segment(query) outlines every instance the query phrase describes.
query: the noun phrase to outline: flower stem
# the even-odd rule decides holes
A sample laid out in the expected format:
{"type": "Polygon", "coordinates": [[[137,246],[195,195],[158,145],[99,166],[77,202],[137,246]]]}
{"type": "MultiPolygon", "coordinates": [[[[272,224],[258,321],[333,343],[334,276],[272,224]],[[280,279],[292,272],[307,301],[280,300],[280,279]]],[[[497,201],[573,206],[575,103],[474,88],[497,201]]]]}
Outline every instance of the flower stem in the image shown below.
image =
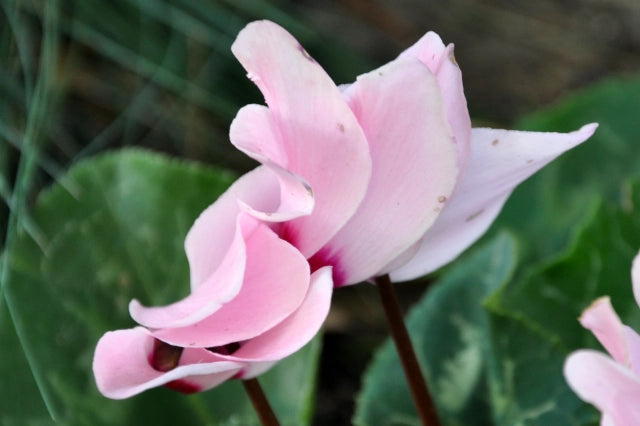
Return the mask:
{"type": "Polygon", "coordinates": [[[249,397],[262,425],[265,426],[279,426],[279,422],[266,397],[257,379],[254,378],[246,380],[242,380],[245,390],[249,397]]]}
{"type": "Polygon", "coordinates": [[[388,275],[374,278],[386,316],[391,335],[397,350],[414,402],[423,426],[439,426],[440,422],[434,405],[419,365],[408,333],[394,288],[388,275]]]}

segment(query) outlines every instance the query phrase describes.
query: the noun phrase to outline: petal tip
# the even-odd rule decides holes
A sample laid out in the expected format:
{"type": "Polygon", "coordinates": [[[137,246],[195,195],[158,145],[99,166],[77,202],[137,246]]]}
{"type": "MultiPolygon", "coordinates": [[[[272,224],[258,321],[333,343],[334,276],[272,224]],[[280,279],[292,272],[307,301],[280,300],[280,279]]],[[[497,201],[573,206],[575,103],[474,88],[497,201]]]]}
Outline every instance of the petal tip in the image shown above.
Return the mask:
{"type": "Polygon", "coordinates": [[[140,312],[144,307],[137,299],[133,299],[129,302],[128,309],[130,317],[136,321],[137,321],[137,317],[140,312]]]}
{"type": "Polygon", "coordinates": [[[631,270],[632,290],[637,303],[640,307],[640,252],[638,252],[633,260],[631,270]]]}
{"type": "Polygon", "coordinates": [[[582,126],[579,130],[579,132],[585,134],[587,138],[591,137],[599,126],[599,123],[595,122],[594,122],[582,126]]]}
{"type": "Polygon", "coordinates": [[[593,311],[594,308],[597,308],[601,306],[611,306],[610,301],[610,297],[608,296],[601,296],[593,301],[587,308],[585,308],[579,318],[582,321],[584,317],[589,315],[589,313],[593,311]]]}

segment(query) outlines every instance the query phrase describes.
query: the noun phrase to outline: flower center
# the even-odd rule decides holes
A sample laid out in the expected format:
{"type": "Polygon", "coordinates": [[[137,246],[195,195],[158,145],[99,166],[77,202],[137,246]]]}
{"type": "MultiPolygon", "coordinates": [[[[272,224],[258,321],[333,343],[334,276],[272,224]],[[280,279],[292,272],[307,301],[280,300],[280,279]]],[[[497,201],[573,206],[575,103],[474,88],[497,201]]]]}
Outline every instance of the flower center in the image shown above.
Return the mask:
{"type": "Polygon", "coordinates": [[[169,371],[177,367],[179,363],[180,357],[184,348],[171,345],[155,338],[153,351],[150,359],[150,363],[153,368],[158,371],[165,372],[169,371]]]}
{"type": "Polygon", "coordinates": [[[222,355],[231,355],[238,350],[241,346],[239,342],[235,342],[225,345],[205,348],[208,350],[214,353],[216,353],[222,355]]]}
{"type": "MultiPolygon", "coordinates": [[[[150,365],[157,371],[166,372],[176,368],[179,364],[180,358],[184,348],[182,347],[172,345],[155,338],[153,351],[149,358],[150,365]]],[[[205,348],[211,352],[222,355],[231,355],[238,350],[242,345],[238,342],[234,342],[225,345],[205,348]]]]}

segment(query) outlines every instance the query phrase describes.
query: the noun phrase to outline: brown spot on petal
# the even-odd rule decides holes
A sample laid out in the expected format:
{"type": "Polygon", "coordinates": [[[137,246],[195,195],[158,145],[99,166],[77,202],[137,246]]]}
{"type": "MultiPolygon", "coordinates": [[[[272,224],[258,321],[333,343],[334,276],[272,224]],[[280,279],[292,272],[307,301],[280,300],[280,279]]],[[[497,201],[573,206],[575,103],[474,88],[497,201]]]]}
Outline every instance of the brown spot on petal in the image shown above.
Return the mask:
{"type": "Polygon", "coordinates": [[[315,61],[307,51],[300,45],[298,45],[298,50],[300,50],[304,57],[312,62],[316,63],[315,62],[315,61]]]}
{"type": "Polygon", "coordinates": [[[434,212],[438,213],[439,211],[440,213],[441,208],[439,207],[435,207],[434,210],[434,212]]]}
{"type": "Polygon", "coordinates": [[[208,350],[214,353],[216,353],[222,355],[231,355],[239,349],[240,349],[241,345],[237,342],[233,342],[226,345],[206,348],[208,350]]]}
{"type": "Polygon", "coordinates": [[[447,197],[445,196],[439,196],[437,200],[438,200],[439,203],[444,203],[447,199],[447,197]]]}
{"type": "Polygon", "coordinates": [[[499,140],[497,139],[496,139],[492,141],[492,145],[495,146],[499,144],[499,140]]]}
{"type": "Polygon", "coordinates": [[[344,132],[345,130],[344,124],[340,123],[338,123],[338,128],[340,132],[344,132]]]}
{"type": "Polygon", "coordinates": [[[535,161],[532,159],[528,159],[526,163],[529,164],[533,163],[535,161]]]}
{"type": "Polygon", "coordinates": [[[453,49],[451,49],[449,53],[449,58],[452,62],[455,65],[459,67],[459,66],[455,57],[453,49]]]}
{"type": "Polygon", "coordinates": [[[302,182],[303,185],[306,190],[311,197],[313,197],[313,190],[311,186],[306,182],[302,182]]]}
{"type": "Polygon", "coordinates": [[[151,367],[158,371],[167,372],[177,367],[183,350],[183,347],[174,346],[157,339],[154,342],[153,351],[149,360],[151,367]]]}
{"type": "Polygon", "coordinates": [[[484,209],[481,210],[471,215],[465,219],[465,222],[469,222],[481,215],[484,211],[484,209]]]}

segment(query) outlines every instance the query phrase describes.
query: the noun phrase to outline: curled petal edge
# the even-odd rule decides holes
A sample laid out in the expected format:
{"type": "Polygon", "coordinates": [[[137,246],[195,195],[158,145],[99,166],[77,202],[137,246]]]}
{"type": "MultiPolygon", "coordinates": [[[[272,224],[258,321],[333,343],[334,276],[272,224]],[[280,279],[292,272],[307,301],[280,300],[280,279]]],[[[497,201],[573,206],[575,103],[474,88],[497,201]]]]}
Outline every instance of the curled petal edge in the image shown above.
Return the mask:
{"type": "Polygon", "coordinates": [[[131,329],[108,332],[100,339],[96,347],[93,362],[93,371],[98,389],[104,396],[114,399],[124,399],[152,388],[182,381],[182,385],[192,391],[199,391],[213,387],[232,377],[244,368],[244,364],[227,360],[205,349],[185,349],[178,366],[167,372],[157,371],[150,365],[149,358],[152,352],[154,339],[150,332],[141,326],[131,329]]]}

